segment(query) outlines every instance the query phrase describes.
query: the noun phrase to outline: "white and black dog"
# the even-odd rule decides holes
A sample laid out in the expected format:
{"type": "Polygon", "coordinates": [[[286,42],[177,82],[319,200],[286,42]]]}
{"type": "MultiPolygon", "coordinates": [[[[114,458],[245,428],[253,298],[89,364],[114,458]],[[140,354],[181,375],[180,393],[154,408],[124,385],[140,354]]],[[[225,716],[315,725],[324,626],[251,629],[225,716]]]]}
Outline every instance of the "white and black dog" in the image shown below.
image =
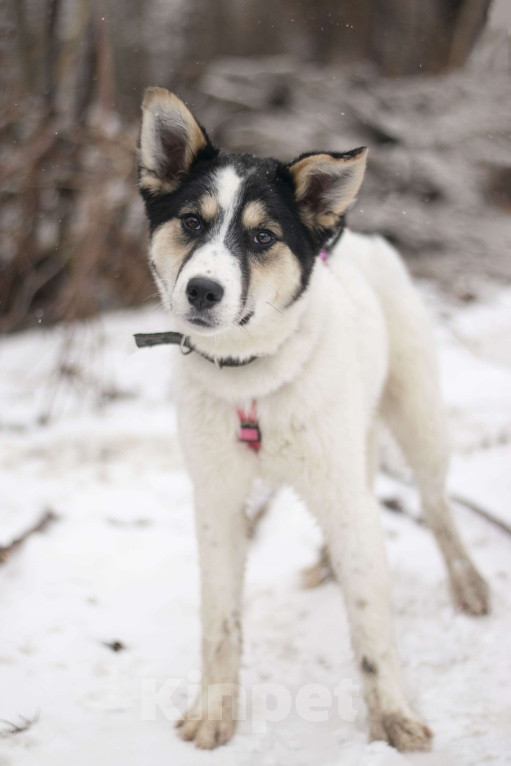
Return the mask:
{"type": "Polygon", "coordinates": [[[194,486],[196,523],[201,562],[203,691],[179,728],[182,737],[208,749],[229,740],[235,730],[237,685],[242,643],[241,628],[242,585],[247,545],[245,507],[255,479],[293,486],[323,527],[332,566],[344,592],[354,649],[364,683],[372,738],[385,740],[401,750],[429,750],[432,733],[411,708],[404,691],[393,634],[386,555],[373,482],[377,461],[377,434],[380,418],[390,427],[412,467],[427,520],[444,557],[456,606],[470,615],[489,612],[489,590],[470,559],[453,524],[445,490],[448,453],[432,331],[422,305],[396,252],[383,240],[346,231],[325,262],[320,256],[343,224],[343,214],[359,190],[365,168],[366,150],[306,153],[287,165],[273,159],[219,152],[181,100],[162,88],[151,88],[145,93],[139,151],[139,182],[150,226],[150,262],[165,306],[169,310],[186,351],[176,363],[176,392],[180,437],[194,486]]]}

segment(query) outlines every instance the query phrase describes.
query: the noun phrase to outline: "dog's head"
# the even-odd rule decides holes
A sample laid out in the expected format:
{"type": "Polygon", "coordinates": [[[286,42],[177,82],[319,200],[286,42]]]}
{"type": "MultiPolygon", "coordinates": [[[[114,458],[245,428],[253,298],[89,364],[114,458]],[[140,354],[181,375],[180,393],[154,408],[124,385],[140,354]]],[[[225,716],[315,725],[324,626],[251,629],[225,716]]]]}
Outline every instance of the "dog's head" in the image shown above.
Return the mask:
{"type": "Polygon", "coordinates": [[[264,322],[276,311],[285,312],[306,290],[316,257],[324,243],[335,233],[345,211],[360,187],[365,167],[366,149],[361,148],[345,153],[317,152],[303,155],[287,165],[273,159],[223,153],[213,146],[206,133],[180,99],[162,88],[150,88],[145,93],[139,151],[139,186],[145,202],[151,236],[150,261],[164,303],[174,316],[180,329],[187,334],[211,335],[240,326],[264,322]]]}

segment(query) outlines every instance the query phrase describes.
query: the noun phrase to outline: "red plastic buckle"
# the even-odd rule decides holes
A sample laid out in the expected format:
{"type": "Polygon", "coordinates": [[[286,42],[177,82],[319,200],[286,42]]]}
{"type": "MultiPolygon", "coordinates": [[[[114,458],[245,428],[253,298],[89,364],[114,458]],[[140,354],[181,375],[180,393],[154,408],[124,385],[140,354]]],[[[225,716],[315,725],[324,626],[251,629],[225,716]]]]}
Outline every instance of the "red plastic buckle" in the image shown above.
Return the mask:
{"type": "Polygon", "coordinates": [[[247,413],[243,408],[238,408],[237,412],[240,422],[240,427],[238,433],[239,440],[246,443],[251,449],[257,452],[261,447],[261,434],[257,419],[256,404],[254,400],[251,405],[250,412],[247,413]]]}
{"type": "Polygon", "coordinates": [[[257,424],[249,423],[244,423],[240,423],[239,436],[239,440],[247,443],[249,447],[255,451],[259,450],[261,446],[261,435],[259,427],[257,424]]]}

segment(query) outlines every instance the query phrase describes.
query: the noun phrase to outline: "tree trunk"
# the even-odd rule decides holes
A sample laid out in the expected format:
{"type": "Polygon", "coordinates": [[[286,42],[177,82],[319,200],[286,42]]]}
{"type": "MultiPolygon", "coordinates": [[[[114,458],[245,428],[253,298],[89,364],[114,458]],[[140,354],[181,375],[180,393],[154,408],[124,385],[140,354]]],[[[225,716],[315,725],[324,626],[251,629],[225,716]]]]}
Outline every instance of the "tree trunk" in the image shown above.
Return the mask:
{"type": "Polygon", "coordinates": [[[301,59],[323,64],[351,63],[359,61],[371,61],[382,75],[395,76],[441,72],[463,66],[486,23],[490,0],[363,0],[284,0],[280,3],[267,0],[196,0],[189,12],[189,42],[184,69],[200,72],[211,58],[228,55],[260,55],[290,53],[301,59]]]}

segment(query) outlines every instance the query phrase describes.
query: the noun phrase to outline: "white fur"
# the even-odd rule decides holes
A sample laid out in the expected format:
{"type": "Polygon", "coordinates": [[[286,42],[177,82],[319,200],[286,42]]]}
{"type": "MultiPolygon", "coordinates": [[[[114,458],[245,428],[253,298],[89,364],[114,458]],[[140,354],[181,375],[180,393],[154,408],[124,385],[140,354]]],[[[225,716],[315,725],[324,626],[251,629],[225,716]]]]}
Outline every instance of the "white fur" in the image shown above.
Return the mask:
{"type": "MultiPolygon", "coordinates": [[[[427,749],[430,733],[410,707],[401,678],[393,634],[387,565],[377,504],[372,491],[376,426],[380,416],[385,418],[400,441],[415,472],[426,516],[443,552],[457,603],[468,612],[481,613],[487,606],[487,588],[473,566],[452,523],[445,495],[445,477],[448,463],[444,419],[439,392],[433,338],[425,312],[395,251],[382,240],[346,232],[327,265],[317,261],[308,290],[290,309],[257,324],[210,337],[192,335],[192,341],[209,355],[262,355],[247,367],[219,369],[195,353],[178,359],[176,366],[176,392],[181,440],[195,490],[196,522],[201,561],[204,695],[211,684],[237,684],[241,649],[241,594],[246,545],[244,508],[256,477],[274,484],[291,484],[304,499],[324,529],[333,567],[344,591],[358,666],[375,667],[375,673],[362,672],[372,736],[385,739],[401,749],[427,749]],[[258,455],[237,440],[238,421],[236,407],[256,399],[263,444],[258,455]]],[[[210,747],[231,737],[236,709],[212,695],[201,716],[185,721],[180,731],[185,739],[195,738],[199,746],[210,747]]]]}
{"type": "Polygon", "coordinates": [[[232,220],[241,184],[241,178],[232,166],[228,166],[217,172],[217,197],[220,205],[225,214],[219,238],[223,241],[232,220]]]}

